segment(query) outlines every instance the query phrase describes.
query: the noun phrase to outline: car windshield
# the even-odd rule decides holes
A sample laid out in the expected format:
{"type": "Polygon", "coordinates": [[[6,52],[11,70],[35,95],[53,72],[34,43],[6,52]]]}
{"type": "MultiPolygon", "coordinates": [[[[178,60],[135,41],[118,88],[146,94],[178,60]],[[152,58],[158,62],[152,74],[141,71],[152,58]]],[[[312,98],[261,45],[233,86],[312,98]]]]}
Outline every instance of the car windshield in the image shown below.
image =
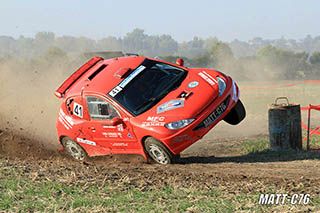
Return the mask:
{"type": "Polygon", "coordinates": [[[187,71],[177,67],[164,63],[147,59],[144,62],[131,72],[131,74],[127,77],[108,93],[112,97],[126,109],[131,113],[136,116],[146,111],[152,107],[156,104],[162,99],[170,92],[178,88],[187,75],[187,71]]]}

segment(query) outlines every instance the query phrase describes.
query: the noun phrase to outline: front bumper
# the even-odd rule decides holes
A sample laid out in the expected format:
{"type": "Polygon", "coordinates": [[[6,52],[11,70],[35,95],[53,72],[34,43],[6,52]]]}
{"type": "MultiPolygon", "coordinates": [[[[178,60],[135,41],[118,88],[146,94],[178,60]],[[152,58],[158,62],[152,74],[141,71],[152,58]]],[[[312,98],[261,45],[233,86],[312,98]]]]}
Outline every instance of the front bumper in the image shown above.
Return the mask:
{"type": "Polygon", "coordinates": [[[186,127],[180,130],[166,138],[161,139],[162,142],[164,142],[173,154],[178,154],[200,139],[206,134],[220,121],[228,114],[235,105],[238,100],[239,96],[239,90],[238,88],[232,79],[230,79],[227,87],[223,95],[212,101],[207,108],[198,114],[195,118],[196,120],[186,127]],[[220,114],[216,113],[221,110],[224,110],[220,114]]]}

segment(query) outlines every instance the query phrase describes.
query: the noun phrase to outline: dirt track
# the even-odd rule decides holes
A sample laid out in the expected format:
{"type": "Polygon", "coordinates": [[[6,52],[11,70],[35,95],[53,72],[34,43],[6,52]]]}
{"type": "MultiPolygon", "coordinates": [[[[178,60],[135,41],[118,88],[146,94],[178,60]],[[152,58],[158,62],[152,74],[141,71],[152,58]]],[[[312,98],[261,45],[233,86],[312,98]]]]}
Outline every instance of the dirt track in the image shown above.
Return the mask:
{"type": "Polygon", "coordinates": [[[12,166],[21,168],[23,173],[33,178],[46,178],[49,180],[59,178],[68,181],[106,181],[111,183],[125,180],[138,187],[146,187],[159,184],[173,184],[178,187],[187,185],[201,187],[219,186],[230,192],[241,190],[243,192],[249,191],[262,192],[267,192],[269,187],[276,188],[279,192],[292,193],[310,193],[319,197],[318,184],[320,177],[320,161],[306,158],[303,153],[298,153],[290,157],[276,156],[273,158],[261,156],[261,157],[246,155],[240,155],[237,149],[242,140],[219,140],[211,141],[207,139],[199,142],[183,153],[179,162],[173,165],[164,166],[155,164],[146,163],[142,157],[138,156],[109,156],[90,159],[84,162],[78,162],[73,160],[64,153],[57,150],[49,150],[36,141],[13,134],[7,131],[0,131],[0,155],[2,166],[12,166]]]}

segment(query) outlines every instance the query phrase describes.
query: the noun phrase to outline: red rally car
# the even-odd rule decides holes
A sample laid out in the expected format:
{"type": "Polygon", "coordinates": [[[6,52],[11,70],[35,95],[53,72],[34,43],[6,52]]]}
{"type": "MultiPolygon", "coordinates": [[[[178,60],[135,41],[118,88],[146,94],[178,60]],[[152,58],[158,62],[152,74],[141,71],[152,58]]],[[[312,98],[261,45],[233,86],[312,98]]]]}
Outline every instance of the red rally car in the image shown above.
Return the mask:
{"type": "Polygon", "coordinates": [[[146,159],[151,158],[161,164],[169,164],[185,149],[200,139],[222,119],[228,123],[234,125],[239,123],[245,118],[245,110],[239,98],[239,89],[235,82],[228,76],[218,71],[200,68],[188,68],[183,66],[183,61],[178,59],[176,64],[169,63],[161,60],[145,57],[131,56],[105,60],[99,57],[94,57],[76,71],[56,90],[55,95],[62,100],[56,123],[59,141],[65,150],[75,159],[82,160],[89,156],[120,154],[140,154],[146,159]]]}

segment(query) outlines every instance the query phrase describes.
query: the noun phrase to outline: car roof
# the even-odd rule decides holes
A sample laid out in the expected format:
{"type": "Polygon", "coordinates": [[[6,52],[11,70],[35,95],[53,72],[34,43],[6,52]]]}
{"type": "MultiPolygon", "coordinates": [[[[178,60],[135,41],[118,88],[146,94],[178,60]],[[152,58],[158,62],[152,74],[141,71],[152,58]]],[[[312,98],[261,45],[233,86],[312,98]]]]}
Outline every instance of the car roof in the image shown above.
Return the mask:
{"type": "Polygon", "coordinates": [[[91,92],[103,94],[105,95],[112,89],[121,82],[125,78],[117,78],[113,76],[119,69],[124,68],[136,69],[147,57],[129,56],[130,57],[122,57],[105,60],[102,61],[93,66],[90,70],[83,75],[70,87],[66,93],[66,96],[80,95],[81,91],[86,92],[91,92]],[[103,65],[105,65],[104,69],[97,73],[103,65]]]}

